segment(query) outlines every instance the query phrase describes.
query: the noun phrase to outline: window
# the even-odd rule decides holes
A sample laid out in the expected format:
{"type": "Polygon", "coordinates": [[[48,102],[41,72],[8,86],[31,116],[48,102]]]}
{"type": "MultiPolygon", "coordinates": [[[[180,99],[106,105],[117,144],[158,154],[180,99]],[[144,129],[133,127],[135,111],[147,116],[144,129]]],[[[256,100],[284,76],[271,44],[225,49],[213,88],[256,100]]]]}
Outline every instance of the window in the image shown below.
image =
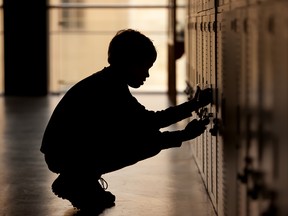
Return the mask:
{"type": "Polygon", "coordinates": [[[107,58],[107,50],[110,41],[117,31],[123,28],[133,28],[142,32],[153,40],[158,52],[158,56],[157,60],[150,71],[150,78],[146,81],[145,85],[140,87],[138,91],[167,91],[167,24],[168,6],[166,0],[156,0],[152,1],[142,0],[128,0],[124,1],[116,0],[100,0],[69,0],[50,0],[49,10],[50,22],[50,30],[49,34],[50,42],[50,92],[61,92],[65,91],[75,83],[81,79],[99,70],[108,65],[107,58]]]}
{"type": "MultiPolygon", "coordinates": [[[[80,29],[82,28],[84,23],[84,19],[83,14],[84,16],[84,11],[78,8],[73,8],[67,9],[63,8],[62,11],[62,16],[59,24],[62,25],[63,29],[80,29]]],[[[62,0],[62,3],[79,3],[77,4],[83,3],[83,0],[62,0]]]]}

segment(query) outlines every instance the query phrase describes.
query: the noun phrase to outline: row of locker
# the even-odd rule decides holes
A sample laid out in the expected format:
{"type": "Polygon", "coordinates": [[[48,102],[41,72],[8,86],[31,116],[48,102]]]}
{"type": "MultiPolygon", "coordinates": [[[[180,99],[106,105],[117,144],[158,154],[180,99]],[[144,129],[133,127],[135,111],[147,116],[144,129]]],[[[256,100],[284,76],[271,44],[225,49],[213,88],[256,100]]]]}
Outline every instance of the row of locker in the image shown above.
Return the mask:
{"type": "Polygon", "coordinates": [[[197,84],[201,87],[211,86],[214,91],[214,103],[210,106],[197,111],[198,118],[209,116],[211,120],[208,130],[201,136],[191,142],[194,157],[212,202],[218,215],[237,216],[249,216],[288,215],[287,199],[288,193],[288,129],[288,84],[288,17],[287,13],[288,3],[283,1],[274,1],[260,4],[237,8],[215,13],[215,9],[196,14],[188,9],[185,32],[185,49],[187,61],[187,87],[186,92],[189,98],[193,93],[194,88],[197,84]]]}
{"type": "Polygon", "coordinates": [[[203,11],[208,11],[209,14],[209,10],[216,10],[218,11],[229,10],[241,7],[247,7],[251,5],[262,4],[263,2],[265,3],[269,1],[275,1],[273,0],[188,0],[187,2],[187,6],[189,13],[195,14],[205,12],[203,11]]]}

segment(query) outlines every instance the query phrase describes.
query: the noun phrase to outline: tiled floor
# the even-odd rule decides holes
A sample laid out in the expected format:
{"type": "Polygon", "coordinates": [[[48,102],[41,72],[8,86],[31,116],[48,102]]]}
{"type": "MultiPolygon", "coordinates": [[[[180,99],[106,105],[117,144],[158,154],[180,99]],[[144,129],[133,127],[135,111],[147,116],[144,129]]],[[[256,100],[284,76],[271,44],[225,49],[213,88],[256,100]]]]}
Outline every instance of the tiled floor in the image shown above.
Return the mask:
{"type": "MultiPolygon", "coordinates": [[[[0,102],[0,216],[72,216],[75,212],[70,203],[55,196],[51,191],[50,187],[56,176],[48,170],[39,150],[43,131],[54,107],[61,96],[51,96],[35,98],[15,97],[5,97],[1,96],[0,102]]],[[[116,205],[101,214],[103,216],[215,216],[214,210],[210,202],[195,164],[192,157],[189,143],[184,143],[181,148],[166,150],[154,157],[117,171],[103,176],[109,185],[108,190],[116,195],[116,205]]],[[[155,95],[153,94],[135,95],[148,109],[161,109],[167,107],[169,103],[166,94],[155,95]]],[[[167,129],[172,130],[184,126],[185,121],[167,129]]]]}

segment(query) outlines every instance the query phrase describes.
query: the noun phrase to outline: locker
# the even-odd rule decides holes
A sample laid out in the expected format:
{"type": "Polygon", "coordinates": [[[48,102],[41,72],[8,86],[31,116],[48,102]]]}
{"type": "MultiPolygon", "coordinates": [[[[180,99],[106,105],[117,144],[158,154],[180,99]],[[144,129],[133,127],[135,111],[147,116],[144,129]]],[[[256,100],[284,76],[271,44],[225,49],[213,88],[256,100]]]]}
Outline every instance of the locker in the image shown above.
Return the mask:
{"type": "Polygon", "coordinates": [[[249,0],[230,0],[230,5],[231,9],[229,10],[235,10],[240,9],[244,7],[247,7],[248,3],[249,0]]]}
{"type": "Polygon", "coordinates": [[[277,1],[239,0],[221,0],[214,3],[215,14],[209,8],[209,1],[197,1],[196,13],[193,13],[196,24],[194,34],[188,42],[191,48],[189,60],[191,65],[189,70],[193,73],[188,80],[199,84],[203,88],[209,84],[214,90],[214,104],[207,107],[207,113],[211,114],[217,123],[213,122],[208,126],[211,131],[196,139],[194,147],[194,156],[208,193],[218,215],[249,216],[288,215],[287,194],[288,171],[287,167],[288,161],[287,133],[288,123],[288,84],[288,24],[288,1],[281,0],[277,1]]]}
{"type": "Polygon", "coordinates": [[[208,0],[203,0],[203,5],[202,10],[204,11],[208,10],[209,5],[208,4],[208,0]]]}
{"type": "Polygon", "coordinates": [[[214,4],[215,4],[214,0],[208,0],[208,1],[207,9],[209,9],[207,10],[214,9],[214,4]]]}
{"type": "Polygon", "coordinates": [[[196,74],[197,68],[197,58],[195,58],[197,55],[197,46],[198,42],[197,37],[197,21],[196,17],[192,17],[191,20],[190,41],[189,51],[190,55],[189,57],[190,61],[190,67],[189,82],[191,86],[195,88],[195,87],[197,84],[197,72],[196,74]]]}
{"type": "Polygon", "coordinates": [[[223,120],[223,106],[224,102],[223,93],[223,81],[222,70],[223,72],[222,65],[223,58],[222,45],[222,13],[218,13],[216,16],[216,21],[213,27],[214,27],[216,35],[215,40],[216,51],[215,52],[215,58],[216,78],[215,76],[216,84],[216,89],[214,98],[216,110],[216,120],[215,124],[216,126],[215,131],[217,147],[217,154],[216,158],[217,162],[217,212],[219,216],[224,216],[224,191],[223,187],[224,183],[223,180],[224,176],[223,161],[223,136],[222,132],[223,120]]]}
{"type": "MultiPolygon", "coordinates": [[[[188,42],[192,40],[193,27],[193,23],[192,18],[188,13],[186,20],[187,24],[187,26],[185,29],[185,41],[184,46],[185,44],[185,50],[186,58],[188,59],[192,59],[192,53],[191,55],[192,50],[192,46],[190,42],[188,42]]],[[[186,80],[187,86],[185,90],[185,91],[188,97],[188,95],[190,90],[188,88],[190,84],[190,80],[192,79],[191,74],[192,76],[191,68],[192,70],[192,64],[194,64],[190,61],[186,61],[186,80]]]]}
{"type": "MultiPolygon", "coordinates": [[[[207,169],[208,185],[208,192],[215,208],[217,209],[217,191],[218,181],[217,174],[218,170],[217,157],[218,146],[217,139],[217,135],[212,135],[210,131],[213,129],[214,124],[212,119],[217,119],[216,104],[212,104],[211,106],[208,106],[208,113],[211,117],[211,121],[207,128],[207,148],[208,154],[207,163],[208,171],[207,169]]],[[[208,87],[211,87],[215,95],[216,91],[216,67],[215,63],[216,57],[215,53],[216,53],[215,47],[216,39],[216,34],[213,25],[215,21],[215,14],[211,13],[207,18],[207,27],[206,31],[208,36],[208,46],[207,53],[208,51],[207,68],[207,78],[208,87]]]]}
{"type": "Polygon", "coordinates": [[[275,10],[276,10],[277,18],[275,24],[274,39],[273,43],[275,43],[278,48],[274,56],[273,72],[274,76],[274,83],[273,87],[275,95],[275,101],[274,105],[275,109],[275,115],[274,113],[275,123],[273,128],[276,138],[277,136],[277,143],[279,147],[277,157],[278,155],[277,166],[277,174],[273,183],[274,187],[277,192],[277,209],[280,215],[288,215],[288,208],[287,204],[288,190],[287,184],[288,180],[288,171],[287,167],[288,161],[288,147],[287,143],[288,139],[288,135],[287,131],[288,125],[288,95],[282,92],[288,92],[287,79],[288,81],[288,63],[287,59],[288,53],[288,16],[287,12],[288,8],[288,3],[284,1],[278,3],[275,10]]]}
{"type": "MultiPolygon", "coordinates": [[[[282,197],[282,200],[287,199],[287,187],[283,184],[278,184],[283,170],[285,176],[285,169],[287,174],[287,161],[287,153],[285,157],[286,161],[280,164],[279,158],[281,149],[287,145],[287,117],[287,104],[287,95],[279,93],[287,90],[287,16],[284,12],[285,7],[287,10],[287,3],[281,2],[275,4],[269,3],[264,4],[261,8],[262,19],[260,31],[262,37],[260,38],[261,44],[260,60],[261,74],[261,121],[261,126],[260,130],[261,136],[259,154],[259,170],[263,175],[261,179],[261,183],[262,189],[259,193],[259,210],[261,214],[268,213],[275,214],[280,210],[277,201],[280,193],[282,197]],[[286,126],[286,134],[283,130],[283,125],[286,126]]],[[[286,211],[287,215],[287,206],[282,204],[280,216],[286,211]]]]}
{"type": "Polygon", "coordinates": [[[237,194],[236,188],[237,164],[237,149],[239,138],[237,122],[239,122],[239,107],[238,100],[239,95],[238,93],[239,85],[240,64],[239,59],[241,55],[240,50],[240,38],[238,33],[239,29],[239,20],[236,15],[235,11],[222,13],[222,23],[221,27],[222,35],[222,66],[223,98],[224,102],[222,105],[224,110],[223,115],[223,153],[224,191],[224,197],[225,215],[237,215],[236,212],[237,207],[236,202],[237,200],[235,194],[237,194]]]}
{"type": "Polygon", "coordinates": [[[259,48],[263,46],[259,42],[259,24],[260,20],[259,7],[254,6],[253,8],[252,6],[247,9],[248,17],[247,28],[248,36],[246,40],[247,46],[246,50],[247,56],[246,66],[247,74],[247,108],[247,138],[246,136],[247,144],[247,153],[246,158],[248,158],[250,163],[249,166],[249,173],[247,176],[247,185],[246,196],[245,196],[247,205],[246,208],[246,214],[251,215],[259,215],[259,205],[257,197],[257,179],[259,174],[259,161],[260,139],[259,128],[261,125],[261,120],[260,116],[261,110],[260,96],[261,86],[261,74],[260,74],[258,57],[259,53],[259,48]]]}
{"type": "MultiPolygon", "coordinates": [[[[200,85],[202,88],[201,84],[203,80],[203,57],[204,59],[203,44],[203,17],[201,16],[197,16],[197,27],[196,31],[197,43],[197,47],[196,52],[197,50],[196,57],[196,83],[200,85]]],[[[205,144],[204,135],[200,135],[195,141],[197,146],[196,161],[199,168],[200,173],[204,181],[205,185],[207,184],[206,177],[206,151],[204,147],[205,144]]]]}
{"type": "Polygon", "coordinates": [[[204,0],[196,0],[197,2],[197,8],[196,13],[199,13],[203,11],[203,8],[204,0]]]}
{"type": "Polygon", "coordinates": [[[226,9],[230,7],[230,0],[219,0],[215,2],[216,7],[218,12],[225,10],[225,11],[229,11],[230,10],[226,9]],[[222,8],[223,6],[223,10],[222,8]]]}
{"type": "MultiPolygon", "coordinates": [[[[209,87],[210,63],[209,65],[210,53],[210,49],[209,51],[210,45],[210,35],[208,31],[208,27],[209,17],[206,15],[202,17],[202,36],[203,34],[202,41],[203,46],[202,49],[202,54],[203,58],[202,59],[203,63],[202,78],[200,82],[201,89],[202,88],[209,87]]],[[[210,159],[210,147],[209,143],[210,139],[210,135],[208,130],[206,130],[202,136],[203,141],[203,170],[205,181],[209,192],[210,182],[211,180],[209,175],[210,175],[211,166],[209,165],[211,164],[210,159]]]]}

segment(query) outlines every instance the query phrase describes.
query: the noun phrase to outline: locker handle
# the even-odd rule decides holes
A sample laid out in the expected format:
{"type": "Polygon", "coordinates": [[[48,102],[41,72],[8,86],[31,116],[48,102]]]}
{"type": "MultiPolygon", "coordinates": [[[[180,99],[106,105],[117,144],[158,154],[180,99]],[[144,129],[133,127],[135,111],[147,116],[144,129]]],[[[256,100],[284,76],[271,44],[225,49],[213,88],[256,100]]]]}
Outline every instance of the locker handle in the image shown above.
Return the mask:
{"type": "Polygon", "coordinates": [[[208,131],[210,132],[212,136],[217,136],[217,134],[222,135],[223,135],[223,127],[220,119],[216,118],[214,118],[213,120],[213,124],[212,128],[208,131]]]}
{"type": "Polygon", "coordinates": [[[245,167],[243,173],[243,174],[238,173],[237,175],[237,179],[241,181],[242,183],[247,184],[248,180],[248,176],[252,173],[252,170],[247,167],[245,167]]]}
{"type": "Polygon", "coordinates": [[[250,168],[249,168],[251,165],[253,161],[253,159],[252,158],[247,156],[244,160],[245,160],[245,168],[244,166],[243,174],[238,173],[237,175],[237,179],[241,181],[243,183],[247,184],[248,180],[248,177],[253,174],[254,171],[250,168]]]}
{"type": "Polygon", "coordinates": [[[215,33],[217,29],[217,24],[215,20],[213,23],[213,27],[212,28],[215,33]]]}
{"type": "Polygon", "coordinates": [[[249,189],[248,188],[247,195],[249,196],[253,199],[255,200],[259,198],[261,194],[263,196],[265,195],[267,190],[266,189],[264,185],[263,179],[264,180],[263,176],[264,176],[263,172],[258,171],[254,170],[255,171],[252,171],[251,175],[253,183],[253,187],[249,189]]]}

